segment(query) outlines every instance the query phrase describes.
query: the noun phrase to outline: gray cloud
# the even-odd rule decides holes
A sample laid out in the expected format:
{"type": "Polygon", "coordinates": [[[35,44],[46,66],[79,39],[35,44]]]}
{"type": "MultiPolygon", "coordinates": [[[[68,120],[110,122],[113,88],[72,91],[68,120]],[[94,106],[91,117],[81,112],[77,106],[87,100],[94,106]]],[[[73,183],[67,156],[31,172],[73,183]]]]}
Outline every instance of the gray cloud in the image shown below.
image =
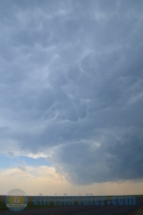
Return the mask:
{"type": "Polygon", "coordinates": [[[26,168],[23,166],[18,166],[17,168],[22,171],[26,171],[26,168]]]}
{"type": "Polygon", "coordinates": [[[13,158],[15,156],[13,152],[8,152],[8,156],[9,158],[13,158]]]}
{"type": "Polygon", "coordinates": [[[1,1],[1,10],[0,63],[1,67],[0,72],[0,131],[1,135],[0,144],[3,151],[3,141],[8,142],[7,153],[13,142],[17,143],[21,151],[33,153],[53,151],[51,159],[58,171],[62,171],[71,182],[86,184],[97,182],[113,181],[131,179],[142,179],[142,165],[143,161],[141,153],[142,149],[142,131],[143,123],[142,119],[143,101],[143,65],[142,60],[143,52],[142,35],[143,31],[142,26],[143,17],[142,12],[142,2],[139,0],[135,2],[131,1],[88,1],[24,1],[1,1]],[[6,13],[2,10],[6,7],[6,13]]]}

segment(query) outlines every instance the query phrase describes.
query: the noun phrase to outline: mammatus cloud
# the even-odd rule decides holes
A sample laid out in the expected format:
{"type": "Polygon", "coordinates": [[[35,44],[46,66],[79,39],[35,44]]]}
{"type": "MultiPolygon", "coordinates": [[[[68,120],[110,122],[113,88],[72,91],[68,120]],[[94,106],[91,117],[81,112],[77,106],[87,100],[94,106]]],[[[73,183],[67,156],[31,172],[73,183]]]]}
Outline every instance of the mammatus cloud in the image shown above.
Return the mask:
{"type": "Polygon", "coordinates": [[[1,12],[0,61],[0,130],[0,142],[1,152],[8,153],[34,155],[41,154],[51,161],[58,172],[62,173],[71,182],[75,184],[90,184],[96,182],[102,182],[143,179],[142,169],[143,160],[142,153],[142,131],[143,123],[142,119],[143,101],[143,68],[142,57],[143,53],[142,34],[142,23],[143,19],[142,10],[142,1],[106,1],[62,1],[58,2],[42,1],[25,1],[1,2],[1,12]],[[2,11],[6,5],[7,13],[2,11]]]}

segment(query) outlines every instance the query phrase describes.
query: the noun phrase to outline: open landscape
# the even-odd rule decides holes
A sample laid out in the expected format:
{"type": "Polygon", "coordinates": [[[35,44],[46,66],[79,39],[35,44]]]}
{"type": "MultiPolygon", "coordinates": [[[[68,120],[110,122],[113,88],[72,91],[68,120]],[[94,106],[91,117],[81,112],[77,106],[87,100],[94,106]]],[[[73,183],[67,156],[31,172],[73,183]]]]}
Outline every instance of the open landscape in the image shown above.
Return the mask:
{"type": "MultiPolygon", "coordinates": [[[[56,206],[55,207],[54,202],[51,201],[50,205],[44,205],[44,202],[40,202],[40,200],[38,205],[34,205],[33,202],[33,197],[35,196],[29,196],[28,199],[28,204],[26,208],[22,211],[18,213],[21,214],[27,215],[38,214],[43,214],[48,215],[46,214],[61,215],[73,214],[87,215],[102,214],[104,215],[106,210],[106,214],[113,215],[133,215],[138,213],[138,211],[142,211],[143,199],[143,195],[136,195],[136,204],[132,206],[133,202],[128,201],[128,205],[122,204],[124,205],[112,205],[111,202],[113,198],[113,196],[109,196],[104,200],[104,204],[94,205],[96,204],[88,205],[83,205],[85,204],[78,205],[77,201],[74,202],[75,204],[71,206],[64,202],[60,206],[56,206]],[[109,203],[110,200],[110,205],[109,203]]],[[[6,207],[5,200],[5,196],[0,196],[0,214],[6,214],[4,215],[14,214],[6,207]]],[[[99,199],[103,199],[106,197],[102,196],[101,196],[97,198],[99,199]]],[[[129,198],[129,199],[133,197],[131,196],[125,196],[129,198]]],[[[118,199],[123,197],[119,196],[118,195],[118,199]]],[[[90,199],[95,198],[95,196],[94,196],[90,199]]],[[[43,199],[45,198],[43,195],[43,199]]]]}

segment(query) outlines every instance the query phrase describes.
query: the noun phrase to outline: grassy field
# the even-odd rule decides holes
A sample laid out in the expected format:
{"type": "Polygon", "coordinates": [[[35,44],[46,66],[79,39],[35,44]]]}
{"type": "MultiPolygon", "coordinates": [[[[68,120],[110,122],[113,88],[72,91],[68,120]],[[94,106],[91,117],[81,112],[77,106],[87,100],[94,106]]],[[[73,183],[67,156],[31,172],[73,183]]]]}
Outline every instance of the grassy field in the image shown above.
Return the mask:
{"type": "MultiPolygon", "coordinates": [[[[25,209],[25,210],[34,209],[46,208],[57,207],[61,207],[57,205],[56,207],[51,201],[51,204],[49,205],[34,205],[32,199],[33,201],[33,196],[28,196],[28,204],[26,208],[25,209]]],[[[1,195],[0,196],[0,211],[9,210],[5,203],[5,196],[1,195]]],[[[61,205],[61,206],[65,206],[63,205],[65,204],[61,205]]]]}
{"type": "Polygon", "coordinates": [[[136,210],[135,211],[130,213],[129,215],[142,215],[143,213],[143,206],[140,207],[136,210]]]}
{"type": "MultiPolygon", "coordinates": [[[[32,201],[33,200],[33,196],[28,196],[28,204],[26,208],[24,209],[26,210],[33,209],[37,208],[35,209],[45,208],[54,207],[61,207],[57,205],[57,206],[54,205],[52,201],[50,205],[34,205],[32,201]]],[[[9,210],[6,205],[5,202],[5,196],[2,196],[1,194],[0,199],[0,211],[7,210],[9,210]]],[[[105,201],[105,202],[112,199],[113,196],[108,196],[105,201]]],[[[134,197],[139,198],[143,197],[143,195],[137,195],[134,197]]],[[[77,200],[76,202],[75,200],[75,204],[78,204],[77,200]]],[[[66,205],[64,204],[62,205],[60,206],[62,206],[66,205]]],[[[95,197],[94,195],[93,198],[95,197]]],[[[119,197],[121,196],[116,196],[119,197]]]]}

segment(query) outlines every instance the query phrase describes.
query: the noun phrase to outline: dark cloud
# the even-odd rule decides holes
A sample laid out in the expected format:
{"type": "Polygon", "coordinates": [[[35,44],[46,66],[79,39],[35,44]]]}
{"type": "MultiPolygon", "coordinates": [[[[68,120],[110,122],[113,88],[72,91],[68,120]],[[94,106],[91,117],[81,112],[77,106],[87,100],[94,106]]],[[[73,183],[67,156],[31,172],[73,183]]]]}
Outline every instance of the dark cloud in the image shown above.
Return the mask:
{"type": "Polygon", "coordinates": [[[14,153],[12,152],[8,152],[8,156],[9,158],[13,158],[14,157],[14,153]]]}
{"type": "Polygon", "coordinates": [[[142,118],[143,108],[143,65],[142,61],[143,49],[142,37],[143,31],[142,25],[143,17],[142,12],[143,6],[141,1],[103,1],[34,1],[15,1],[1,1],[1,13],[0,60],[1,67],[0,72],[0,131],[1,135],[0,144],[3,151],[8,153],[16,143],[21,152],[32,153],[52,153],[50,158],[57,170],[62,173],[73,183],[87,184],[97,182],[124,180],[134,180],[143,178],[142,171],[142,142],[143,138],[142,134],[143,122],[142,118]],[[3,146],[3,141],[8,144],[3,146]]]}
{"type": "Polygon", "coordinates": [[[22,171],[26,171],[26,168],[23,166],[18,166],[17,168],[22,171]]]}

